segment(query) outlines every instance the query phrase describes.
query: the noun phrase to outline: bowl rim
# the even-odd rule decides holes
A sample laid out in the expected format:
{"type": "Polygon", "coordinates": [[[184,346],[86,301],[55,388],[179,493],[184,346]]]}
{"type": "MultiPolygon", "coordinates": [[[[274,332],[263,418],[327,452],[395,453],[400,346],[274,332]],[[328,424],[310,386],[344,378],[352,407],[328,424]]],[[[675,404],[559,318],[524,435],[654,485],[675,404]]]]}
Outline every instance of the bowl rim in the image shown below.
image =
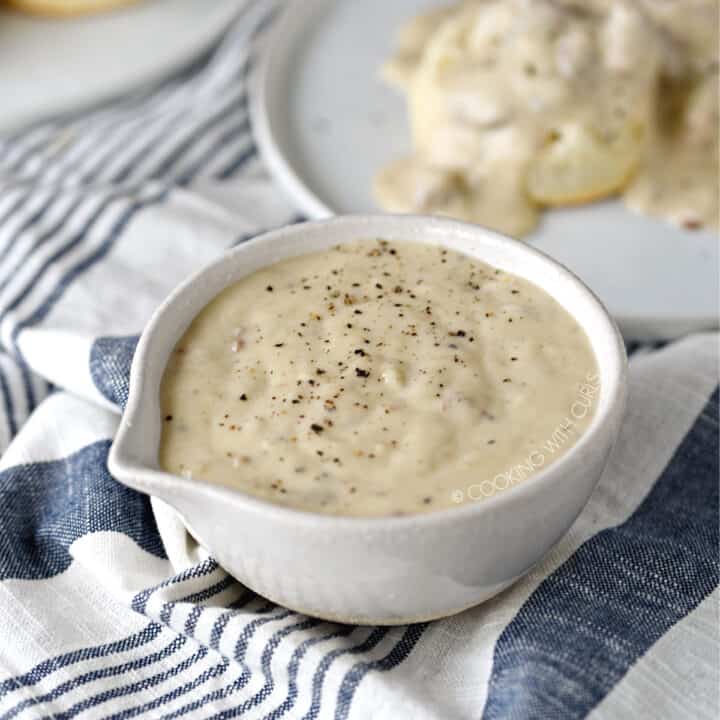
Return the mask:
{"type": "MultiPolygon", "coordinates": [[[[281,521],[289,521],[301,525],[344,527],[357,530],[401,529],[417,525],[436,525],[485,514],[502,505],[523,501],[542,491],[563,469],[576,461],[578,454],[592,443],[608,424],[618,426],[624,410],[627,387],[627,358],[625,345],[617,325],[597,296],[567,267],[531,245],[475,224],[443,217],[400,214],[356,214],[303,222],[270,230],[229,249],[182,281],[155,310],[140,337],[131,365],[128,399],[108,457],[108,469],[115,479],[135,489],[158,497],[172,506],[172,489],[187,489],[212,501],[222,502],[245,511],[281,521]],[[246,493],[239,489],[204,481],[200,478],[188,478],[145,465],[133,456],[131,430],[141,409],[141,399],[146,392],[159,392],[159,387],[150,389],[144,368],[157,335],[163,332],[165,316],[206,275],[232,258],[253,252],[255,248],[289,236],[300,236],[317,228],[341,227],[346,224],[379,223],[388,222],[388,233],[395,227],[423,223],[452,233],[464,232],[479,233],[478,239],[512,247],[517,251],[530,254],[553,269],[557,276],[583,294],[598,313],[603,327],[595,328],[593,334],[604,333],[611,351],[604,374],[600,366],[601,390],[608,398],[605,408],[598,408],[586,430],[569,449],[525,480],[482,500],[472,500],[447,508],[398,516],[354,516],[325,514],[281,505],[246,493]],[[161,494],[153,491],[158,488],[168,491],[161,494]]],[[[588,329],[572,308],[563,306],[591,338],[588,329]]],[[[217,289],[217,295],[227,284],[217,289]]]]}

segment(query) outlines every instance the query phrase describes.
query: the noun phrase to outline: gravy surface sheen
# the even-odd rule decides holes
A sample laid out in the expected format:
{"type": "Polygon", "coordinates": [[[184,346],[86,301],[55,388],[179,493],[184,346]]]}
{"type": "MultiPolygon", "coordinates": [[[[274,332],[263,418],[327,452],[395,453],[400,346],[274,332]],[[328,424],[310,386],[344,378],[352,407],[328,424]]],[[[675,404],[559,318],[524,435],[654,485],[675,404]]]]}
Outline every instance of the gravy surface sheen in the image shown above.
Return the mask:
{"type": "Polygon", "coordinates": [[[364,240],[285,260],[250,275],[224,290],[198,314],[172,353],[160,388],[163,425],[159,464],[167,471],[226,486],[281,505],[326,514],[360,516],[400,515],[443,509],[490,496],[530,477],[569,449],[590,423],[599,391],[596,360],[584,330],[553,298],[527,281],[450,250],[416,243],[364,240]]]}

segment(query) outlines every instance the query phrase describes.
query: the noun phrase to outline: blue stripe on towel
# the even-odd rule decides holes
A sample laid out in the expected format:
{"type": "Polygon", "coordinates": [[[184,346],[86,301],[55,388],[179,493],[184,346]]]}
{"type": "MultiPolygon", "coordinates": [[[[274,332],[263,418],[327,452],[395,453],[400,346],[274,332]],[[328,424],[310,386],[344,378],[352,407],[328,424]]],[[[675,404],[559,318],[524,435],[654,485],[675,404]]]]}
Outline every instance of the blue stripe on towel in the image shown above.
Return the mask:
{"type": "Polygon", "coordinates": [[[3,420],[6,425],[6,432],[0,435],[0,451],[4,450],[22,425],[26,420],[40,401],[48,395],[50,390],[48,383],[33,373],[22,357],[5,354],[0,351],[0,394],[2,398],[0,402],[0,408],[4,413],[3,420]]]}
{"type": "Polygon", "coordinates": [[[57,129],[50,124],[44,128],[32,127],[27,127],[5,136],[2,141],[2,147],[0,151],[0,166],[7,174],[20,168],[29,158],[45,149],[52,141],[57,129]],[[10,162],[6,157],[9,151],[17,147],[21,147],[21,151],[15,159],[10,162]]]}
{"type": "Polygon", "coordinates": [[[159,623],[150,622],[144,629],[132,635],[109,643],[77,649],[43,661],[24,674],[0,682],[0,697],[20,688],[31,687],[58,670],[64,669],[75,664],[100,657],[104,658],[136,649],[153,641],[161,632],[163,628],[159,623]]]}
{"type": "MultiPolygon", "coordinates": [[[[4,226],[6,222],[10,220],[19,209],[26,203],[29,198],[28,194],[19,194],[19,195],[12,205],[6,208],[0,218],[0,227],[4,226]]],[[[12,236],[9,237],[2,249],[4,254],[9,249],[12,244],[12,236]]],[[[5,190],[4,192],[9,192],[9,190],[5,190]]]]}
{"type": "Polygon", "coordinates": [[[30,292],[36,287],[43,276],[51,266],[83,242],[93,227],[109,208],[121,196],[117,194],[110,194],[102,200],[94,210],[84,226],[59,247],[50,257],[44,260],[42,264],[24,284],[9,302],[3,304],[1,317],[16,309],[30,292]]]}
{"type": "Polygon", "coordinates": [[[234,158],[216,173],[214,177],[217,180],[228,180],[247,165],[250,160],[258,157],[258,151],[256,146],[253,142],[249,147],[244,149],[234,158]]]}
{"type": "Polygon", "coordinates": [[[200,158],[193,163],[192,167],[177,176],[176,181],[180,186],[187,186],[197,177],[199,173],[211,163],[226,148],[228,144],[242,137],[246,138],[249,146],[253,147],[253,142],[252,138],[249,134],[249,120],[245,117],[243,120],[229,128],[218,137],[214,141],[204,152],[200,158]]]}
{"type": "Polygon", "coordinates": [[[382,641],[389,631],[388,627],[375,627],[363,641],[353,646],[338,648],[327,653],[319,664],[314,674],[312,682],[312,696],[311,705],[307,713],[303,716],[303,720],[316,720],[321,710],[321,696],[325,677],[331,664],[339,657],[345,655],[355,655],[371,651],[382,641]]]}
{"type": "Polygon", "coordinates": [[[211,586],[187,596],[180,602],[189,603],[198,603],[203,602],[222,592],[237,582],[232,576],[228,575],[211,586]]]}
{"type": "Polygon", "coordinates": [[[496,645],[484,718],[515,718],[532,719],[585,717],[626,673],[630,666],[675,624],[695,608],[718,585],[718,394],[717,389],[648,495],[626,522],[602,531],[582,545],[573,556],[541,583],[503,632],[496,645]]]}
{"type": "MultiPolygon", "coordinates": [[[[77,198],[64,210],[59,218],[55,220],[51,226],[36,234],[28,249],[17,259],[11,267],[3,267],[3,277],[0,283],[0,291],[4,290],[17,274],[29,261],[32,257],[48,240],[52,240],[66,225],[86,199],[83,193],[79,193],[77,198]]],[[[57,201],[57,195],[53,195],[29,217],[25,218],[21,224],[9,237],[7,243],[0,251],[0,262],[4,263],[10,253],[16,246],[22,235],[32,230],[36,231],[40,229],[32,227],[38,224],[57,201]]]]}
{"type": "Polygon", "coordinates": [[[159,617],[160,622],[165,625],[169,625],[173,613],[176,607],[175,603],[165,603],[162,608],[159,617]]]}
{"type": "Polygon", "coordinates": [[[125,407],[128,398],[130,370],[134,353],[139,339],[139,335],[120,337],[101,337],[95,340],[91,348],[89,366],[91,378],[98,391],[109,401],[121,408],[125,407]]]}
{"type": "Polygon", "coordinates": [[[55,701],[63,695],[83,685],[102,679],[136,673],[141,670],[146,670],[155,663],[166,660],[184,646],[188,639],[184,636],[178,635],[168,644],[160,650],[130,661],[90,671],[82,674],[61,684],[49,692],[26,699],[16,705],[2,716],[2,720],[11,720],[19,713],[32,706],[39,705],[55,701]]]}
{"type": "MultiPolygon", "coordinates": [[[[49,295],[45,297],[30,315],[22,321],[17,323],[13,329],[11,335],[14,348],[19,356],[18,336],[26,328],[40,323],[50,312],[66,290],[76,279],[100,260],[106,256],[120,236],[126,226],[139,210],[161,202],[166,196],[168,192],[164,191],[135,201],[124,211],[101,243],[89,254],[76,261],[68,270],[64,272],[49,295]]],[[[70,250],[70,246],[91,230],[92,224],[98,220],[98,216],[88,223],[81,233],[61,249],[43,265],[42,272],[46,271],[70,250]]],[[[15,302],[19,305],[31,288],[28,288],[16,297],[15,302]]]]}
{"type": "Polygon", "coordinates": [[[288,691],[285,700],[272,711],[265,716],[264,720],[276,720],[293,708],[298,697],[297,677],[300,663],[306,652],[314,645],[334,639],[347,637],[358,628],[352,625],[342,625],[337,627],[334,631],[328,634],[310,638],[300,643],[294,652],[288,666],[288,691]]]}
{"type": "Polygon", "coordinates": [[[379,659],[370,661],[361,661],[355,664],[346,674],[339,688],[335,713],[335,720],[345,720],[348,716],[357,687],[368,672],[375,671],[387,672],[404,661],[412,651],[430,623],[417,623],[407,627],[401,638],[385,656],[379,659]]]}
{"type": "MultiPolygon", "coordinates": [[[[164,603],[161,610],[159,618],[163,624],[169,625],[174,610],[181,604],[193,604],[203,602],[223,592],[238,582],[231,576],[227,575],[225,578],[202,590],[193,593],[178,600],[169,601],[164,603]]],[[[192,609],[190,614],[186,621],[185,633],[192,634],[202,612],[204,608],[200,604],[192,609]]]]}
{"type": "Polygon", "coordinates": [[[142,614],[146,613],[148,603],[151,597],[156,591],[209,575],[216,571],[219,566],[214,559],[209,558],[189,568],[188,568],[156,585],[146,589],[136,594],[131,602],[131,606],[134,611],[142,614]]]}
{"type": "MultiPolygon", "coordinates": [[[[194,679],[146,703],[105,717],[104,720],[125,720],[157,709],[196,689],[203,684],[223,674],[230,665],[230,660],[222,659],[219,663],[207,669],[194,679]]],[[[194,658],[199,658],[207,653],[207,648],[203,648],[194,658]]],[[[193,662],[189,663],[187,667],[196,663],[198,659],[193,659],[193,662]]],[[[155,712],[149,717],[158,717],[155,712]]],[[[188,669],[183,666],[183,670],[188,669]]]]}
{"type": "Polygon", "coordinates": [[[0,365],[0,389],[2,396],[2,402],[8,429],[9,436],[8,440],[12,439],[17,432],[17,420],[16,420],[14,404],[9,384],[5,375],[4,369],[0,365]]]}
{"type": "MultiPolygon", "coordinates": [[[[78,650],[48,660],[21,676],[6,680],[0,684],[0,697],[10,691],[33,685],[57,670],[82,661],[100,658],[109,658],[113,655],[140,648],[150,643],[160,635],[162,628],[158,623],[152,622],[142,631],[122,640],[100,646],[78,650]]],[[[22,701],[2,716],[2,720],[9,720],[28,707],[56,700],[64,694],[82,685],[101,679],[135,673],[138,670],[145,670],[155,663],[165,660],[179,650],[189,640],[186,636],[176,635],[174,639],[162,649],[122,663],[88,671],[62,683],[49,692],[22,701]]],[[[174,584],[194,580],[213,571],[218,566],[212,561],[205,561],[187,572],[169,579],[161,587],[168,587],[174,584]]],[[[247,593],[230,607],[240,608],[255,596],[251,593],[247,593]]],[[[224,590],[217,582],[213,587],[216,595],[224,590]]],[[[177,602],[187,602],[191,596],[187,596],[177,602]]],[[[158,589],[157,585],[150,590],[151,593],[158,589]]],[[[195,609],[203,610],[202,605],[195,609]]],[[[270,609],[276,607],[271,604],[270,609]]]]}
{"type": "Polygon", "coordinates": [[[239,614],[239,610],[247,605],[257,597],[252,591],[247,590],[242,596],[228,606],[228,610],[224,612],[217,617],[210,633],[209,646],[213,649],[217,650],[219,646],[226,628],[230,620],[239,614]]]}
{"type": "MultiPolygon", "coordinates": [[[[152,169],[149,174],[153,177],[162,178],[177,167],[178,163],[192,151],[198,142],[207,138],[210,131],[217,133],[221,123],[228,118],[236,115],[242,120],[235,132],[241,133],[249,130],[246,113],[248,104],[247,88],[242,87],[238,89],[233,89],[211,113],[192,129],[191,133],[181,139],[179,143],[168,151],[157,166],[152,169]]],[[[236,72],[243,72],[243,66],[250,62],[248,58],[236,72]]]]}
{"type": "MultiPolygon", "coordinates": [[[[113,687],[95,695],[88,697],[76,703],[63,712],[53,714],[42,718],[42,720],[68,720],[89,709],[94,708],[111,700],[151,689],[156,686],[179,675],[205,657],[209,651],[207,647],[201,647],[192,655],[173,667],[165,671],[124,686],[113,687]]],[[[110,717],[117,718],[133,717],[132,710],[127,710],[110,717]]]]}
{"type": "MultiPolygon", "coordinates": [[[[249,641],[259,626],[272,622],[285,619],[294,613],[287,610],[281,610],[281,612],[271,616],[254,620],[245,626],[235,646],[235,652],[233,658],[242,668],[242,674],[231,683],[222,688],[213,691],[161,717],[165,720],[169,720],[181,716],[222,699],[245,686],[251,677],[251,672],[244,660],[248,647],[249,641]]],[[[268,603],[260,612],[268,612],[277,608],[272,603],[268,603]]]]}
{"type": "Polygon", "coordinates": [[[203,606],[199,605],[196,605],[189,614],[184,625],[184,633],[189,636],[194,636],[195,631],[203,610],[203,606]]]}
{"type": "Polygon", "coordinates": [[[148,497],[127,488],[113,480],[105,467],[111,441],[103,439],[61,460],[18,465],[0,473],[0,580],[10,578],[37,579],[49,577],[65,570],[71,562],[69,547],[78,538],[88,533],[107,530],[125,533],[144,549],[160,557],[165,557],[148,497]]]}
{"type": "Polygon", "coordinates": [[[272,673],[271,666],[275,651],[283,639],[294,632],[303,631],[323,624],[322,620],[311,618],[306,619],[277,631],[267,643],[262,653],[260,661],[260,669],[264,679],[264,683],[260,690],[251,697],[231,709],[225,710],[218,714],[212,716],[207,720],[224,720],[242,715],[252,708],[262,703],[273,691],[275,683],[272,673]]]}
{"type": "MultiPolygon", "coordinates": [[[[163,156],[155,167],[136,173],[137,168],[153,149],[157,147],[172,131],[188,122],[188,117],[181,115],[174,116],[171,122],[158,129],[155,134],[128,159],[120,170],[116,172],[109,181],[114,184],[153,179],[172,181],[171,176],[162,175],[179,161],[199,143],[205,141],[208,132],[218,132],[213,126],[221,123],[230,114],[242,109],[242,104],[238,108],[237,99],[232,99],[227,107],[223,106],[214,111],[210,117],[205,119],[186,136],[182,140],[177,146],[166,150],[163,156]]],[[[241,88],[239,98],[246,91],[241,88]]]]}

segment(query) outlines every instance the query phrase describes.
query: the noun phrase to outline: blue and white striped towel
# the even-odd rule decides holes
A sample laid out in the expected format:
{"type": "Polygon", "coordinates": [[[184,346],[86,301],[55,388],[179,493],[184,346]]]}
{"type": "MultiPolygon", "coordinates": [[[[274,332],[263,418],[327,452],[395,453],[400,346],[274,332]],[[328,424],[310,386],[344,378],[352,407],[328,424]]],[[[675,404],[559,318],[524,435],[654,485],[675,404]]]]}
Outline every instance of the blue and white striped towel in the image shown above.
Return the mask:
{"type": "Polygon", "coordinates": [[[298,217],[270,184],[258,160],[247,116],[246,72],[260,9],[253,5],[210,58],[167,85],[79,117],[45,123],[0,141],[0,394],[0,704],[1,718],[330,718],[362,720],[493,718],[718,718],[718,411],[717,336],[695,336],[657,350],[639,349],[631,358],[629,409],[622,436],[600,485],[574,527],[536,570],[489,603],[446,620],[391,629],[337,625],[301,616],[257,597],[228,576],[189,536],[170,509],[116,483],[106,471],[106,457],[127,392],[128,370],[138,332],[159,300],[182,278],[235,242],[298,217]]]}

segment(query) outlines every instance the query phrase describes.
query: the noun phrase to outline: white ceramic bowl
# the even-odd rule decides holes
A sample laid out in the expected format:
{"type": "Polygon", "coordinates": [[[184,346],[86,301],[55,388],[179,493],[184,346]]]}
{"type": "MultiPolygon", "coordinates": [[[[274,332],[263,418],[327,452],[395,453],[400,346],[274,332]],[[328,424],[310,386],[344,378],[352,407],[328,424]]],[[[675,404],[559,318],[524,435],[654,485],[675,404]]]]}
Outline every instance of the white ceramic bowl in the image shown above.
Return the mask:
{"type": "Polygon", "coordinates": [[[109,458],[110,471],[118,480],[138,490],[159,497],[178,510],[190,531],[230,573],[256,592],[292,609],[327,619],[370,624],[398,624],[446,616],[486,600],[528,571],[567,531],[584,506],[599,479],[621,423],[626,387],[625,347],[616,326],[596,297],[569,271],[531,247],[470,224],[440,218],[380,215],[343,217],[286,227],[264,235],[233,249],[183,283],[158,309],[141,337],[132,366],[129,401],[109,458]],[[162,472],[157,461],[161,424],[159,387],[169,354],[196,314],[225,287],[260,268],[280,260],[359,239],[374,237],[429,243],[457,250],[535,283],[560,302],[587,332],[598,362],[602,386],[591,425],[575,446],[532,478],[490,498],[452,509],[405,517],[369,518],[335,517],[283,508],[230,489],[162,472]]]}

